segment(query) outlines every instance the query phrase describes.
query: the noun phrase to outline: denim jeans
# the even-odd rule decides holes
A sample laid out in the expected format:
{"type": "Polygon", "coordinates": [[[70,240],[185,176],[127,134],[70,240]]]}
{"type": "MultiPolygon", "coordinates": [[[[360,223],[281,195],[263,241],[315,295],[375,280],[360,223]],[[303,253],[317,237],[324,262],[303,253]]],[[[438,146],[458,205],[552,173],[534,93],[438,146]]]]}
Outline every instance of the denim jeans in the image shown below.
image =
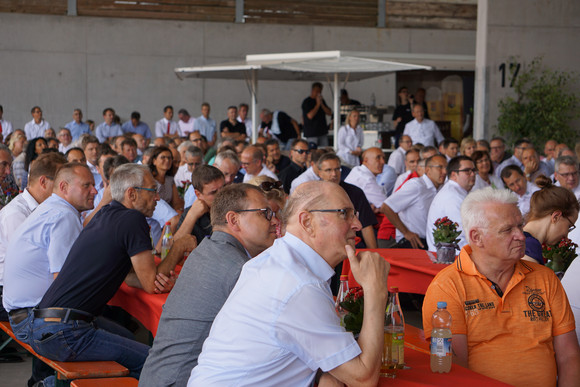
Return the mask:
{"type": "Polygon", "coordinates": [[[107,330],[99,328],[99,320],[88,322],[77,320],[73,320],[66,322],[47,322],[41,318],[35,318],[32,324],[32,336],[31,345],[36,352],[48,358],[58,361],[115,361],[129,369],[131,377],[138,378],[149,351],[149,346],[111,332],[114,326],[106,326],[107,330]]]}

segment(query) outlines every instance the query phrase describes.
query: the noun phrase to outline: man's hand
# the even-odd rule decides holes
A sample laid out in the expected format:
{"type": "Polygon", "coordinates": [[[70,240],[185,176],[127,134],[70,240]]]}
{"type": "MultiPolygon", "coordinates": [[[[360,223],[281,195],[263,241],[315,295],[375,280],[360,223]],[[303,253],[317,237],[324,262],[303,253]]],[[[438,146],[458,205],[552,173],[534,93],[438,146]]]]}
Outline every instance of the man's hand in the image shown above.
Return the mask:
{"type": "Polygon", "coordinates": [[[350,245],[346,245],[345,247],[352,271],[356,281],[360,284],[365,291],[370,288],[386,296],[387,292],[387,280],[390,269],[390,264],[376,252],[364,251],[355,256],[355,251],[350,245]]]}
{"type": "Polygon", "coordinates": [[[421,241],[419,236],[415,233],[408,231],[408,232],[404,234],[404,238],[408,240],[411,244],[413,248],[414,249],[423,248],[424,246],[421,241]]]}
{"type": "Polygon", "coordinates": [[[199,199],[195,200],[188,213],[187,216],[195,216],[197,219],[209,211],[209,207],[206,202],[198,198],[199,199]]]}
{"type": "Polygon", "coordinates": [[[181,256],[187,253],[187,255],[197,247],[197,240],[195,236],[191,235],[185,235],[174,241],[173,245],[171,250],[175,249],[176,251],[181,252],[181,256]]]}
{"type": "Polygon", "coordinates": [[[374,213],[376,214],[380,212],[379,208],[375,207],[373,204],[369,203],[373,212],[374,213]]]}
{"type": "Polygon", "coordinates": [[[155,281],[155,293],[166,293],[170,292],[173,287],[178,276],[174,271],[171,271],[169,276],[167,276],[162,273],[157,273],[155,281]]]}
{"type": "Polygon", "coordinates": [[[534,173],[538,168],[538,164],[536,160],[534,159],[530,160],[524,165],[525,167],[524,173],[527,175],[534,173]]]}

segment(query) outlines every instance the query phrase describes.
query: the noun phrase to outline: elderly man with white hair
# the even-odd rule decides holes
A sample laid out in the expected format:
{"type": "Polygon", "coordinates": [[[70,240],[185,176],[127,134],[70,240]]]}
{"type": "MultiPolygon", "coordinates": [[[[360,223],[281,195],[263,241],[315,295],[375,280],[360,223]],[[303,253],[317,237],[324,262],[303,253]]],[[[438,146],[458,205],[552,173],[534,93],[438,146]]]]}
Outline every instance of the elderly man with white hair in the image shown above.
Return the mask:
{"type": "Polygon", "coordinates": [[[509,384],[521,386],[567,386],[576,385],[580,379],[580,349],[577,341],[574,318],[563,288],[553,271],[542,265],[521,260],[525,253],[525,240],[522,215],[517,206],[518,198],[508,190],[495,190],[490,187],[470,193],[463,202],[461,209],[463,228],[469,243],[462,250],[455,263],[442,270],[434,279],[427,290],[423,306],[423,326],[428,337],[432,328],[430,317],[436,309],[438,301],[445,301],[453,320],[451,345],[455,363],[509,384]]]}

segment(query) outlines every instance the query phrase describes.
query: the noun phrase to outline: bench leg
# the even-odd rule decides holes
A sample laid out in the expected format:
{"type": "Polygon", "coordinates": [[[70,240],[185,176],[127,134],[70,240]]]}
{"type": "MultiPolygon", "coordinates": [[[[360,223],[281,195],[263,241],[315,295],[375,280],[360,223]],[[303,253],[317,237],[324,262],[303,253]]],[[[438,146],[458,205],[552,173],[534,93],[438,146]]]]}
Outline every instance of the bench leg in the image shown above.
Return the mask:
{"type": "Polygon", "coordinates": [[[2,351],[13,339],[10,337],[9,337],[1,344],[0,345],[0,351],[2,351]]]}

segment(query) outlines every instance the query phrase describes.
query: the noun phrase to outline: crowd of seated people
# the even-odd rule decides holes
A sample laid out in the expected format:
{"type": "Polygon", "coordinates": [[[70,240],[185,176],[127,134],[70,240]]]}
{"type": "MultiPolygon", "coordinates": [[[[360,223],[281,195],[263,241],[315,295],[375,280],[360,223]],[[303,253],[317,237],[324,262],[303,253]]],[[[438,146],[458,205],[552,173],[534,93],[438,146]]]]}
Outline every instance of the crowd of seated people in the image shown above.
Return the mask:
{"type": "MultiPolygon", "coordinates": [[[[228,384],[238,376],[215,364],[224,345],[222,334],[230,324],[251,335],[271,324],[273,310],[261,311],[264,319],[250,328],[241,316],[251,311],[242,294],[274,303],[275,294],[256,294],[256,285],[270,286],[284,274],[307,269],[311,279],[295,277],[292,287],[305,288],[294,304],[276,305],[285,324],[297,324],[291,329],[280,327],[281,342],[260,345],[284,347],[284,363],[269,369],[265,347],[255,364],[240,361],[236,372],[245,373],[255,365],[265,373],[247,380],[248,385],[276,379],[281,372],[312,381],[311,365],[323,371],[319,383],[334,379],[348,383],[374,380],[376,343],[371,323],[356,346],[341,330],[330,330],[318,349],[309,348],[307,332],[294,317],[312,307],[321,307],[326,290],[312,290],[307,280],[325,283],[333,277],[328,292],[336,294],[342,261],[348,256],[361,285],[369,287],[369,315],[376,315],[386,301],[381,294],[388,269],[374,252],[356,256],[353,248],[410,248],[437,251],[432,232],[436,219],[446,216],[459,225],[458,249],[468,247],[476,239],[464,231],[462,205],[472,192],[488,189],[512,191],[512,196],[498,204],[514,206],[528,222],[524,230],[530,249],[525,251],[526,258],[543,265],[537,246],[564,236],[577,221],[580,190],[577,155],[565,145],[549,140],[540,154],[526,138],[516,141],[511,153],[502,137],[485,140],[443,138],[437,126],[427,118],[423,104],[410,104],[404,89],[399,96],[410,105],[394,117],[400,131],[397,148],[388,157],[380,147],[364,148],[358,112],[353,108],[338,134],[339,150],[332,149],[314,125],[304,137],[297,122],[282,111],[262,110],[257,140],[253,143],[247,104],[229,107],[219,127],[210,116],[210,104],[203,103],[200,117],[191,117],[186,109],[179,110],[179,121],[173,121],[173,106],[163,107],[163,116],[151,130],[136,111],[123,124],[112,108],[103,109],[103,122],[96,126],[82,121],[82,112],[75,108],[72,121],[56,131],[43,119],[40,107],[32,108],[33,120],[22,130],[3,123],[4,145],[0,145],[0,244],[0,293],[3,297],[0,319],[9,320],[17,337],[29,343],[38,353],[51,358],[59,348],[57,361],[114,360],[126,366],[143,385],[228,384]],[[151,293],[170,293],[152,348],[134,341],[131,332],[102,317],[107,303],[123,282],[151,293]],[[151,254],[162,250],[162,228],[168,223],[175,239],[169,255],[158,265],[151,254]],[[74,347],[65,350],[48,338],[59,333],[74,347]],[[282,256],[280,263],[269,266],[263,257],[248,264],[252,257],[282,256]],[[563,209],[560,200],[549,199],[556,193],[577,206],[563,209]],[[288,353],[293,340],[300,342],[300,356],[288,353]],[[21,260],[25,244],[30,244],[30,260],[21,260]],[[312,253],[321,258],[325,265],[311,266],[312,253]],[[88,324],[79,334],[71,321],[88,324]],[[25,265],[36,265],[36,273],[28,272],[25,265]],[[175,266],[182,265],[180,276],[175,275],[175,266]],[[334,356],[332,361],[320,361],[322,356],[334,356]],[[227,299],[233,290],[236,302],[227,299]],[[309,359],[308,367],[297,364],[309,359]],[[372,278],[373,270],[383,273],[372,278]],[[39,284],[27,287],[28,280],[39,284]]],[[[315,126],[316,116],[328,114],[317,83],[303,105],[304,114],[315,126]]],[[[51,385],[50,370],[35,360],[30,383],[42,380],[51,385]]],[[[325,327],[332,315],[311,324],[325,327]]],[[[295,297],[283,289],[279,295],[295,297]]],[[[242,345],[258,345],[250,340],[242,345]]]]}

